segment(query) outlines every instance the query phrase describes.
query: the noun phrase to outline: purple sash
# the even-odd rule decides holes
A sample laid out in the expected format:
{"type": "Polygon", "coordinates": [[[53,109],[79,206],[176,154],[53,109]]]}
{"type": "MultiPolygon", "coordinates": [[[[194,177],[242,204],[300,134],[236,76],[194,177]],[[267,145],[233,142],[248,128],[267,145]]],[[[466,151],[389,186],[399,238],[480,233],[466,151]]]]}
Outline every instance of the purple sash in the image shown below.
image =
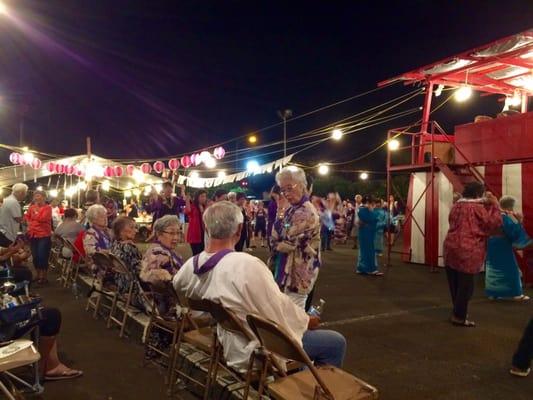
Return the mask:
{"type": "Polygon", "coordinates": [[[194,274],[197,275],[201,275],[210,271],[217,265],[222,258],[234,251],[229,249],[224,249],[219,251],[212,256],[199,268],[199,254],[194,256],[193,260],[194,274]]]}

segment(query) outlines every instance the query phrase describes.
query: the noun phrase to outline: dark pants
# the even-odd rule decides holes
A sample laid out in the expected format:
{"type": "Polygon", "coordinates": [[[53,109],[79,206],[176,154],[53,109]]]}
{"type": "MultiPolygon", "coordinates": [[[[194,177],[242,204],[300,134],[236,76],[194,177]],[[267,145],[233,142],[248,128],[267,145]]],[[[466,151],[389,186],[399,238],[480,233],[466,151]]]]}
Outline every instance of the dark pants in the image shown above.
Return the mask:
{"type": "Polygon", "coordinates": [[[323,226],[322,225],[320,233],[321,237],[321,250],[324,251],[328,249],[331,249],[331,239],[332,233],[327,227],[323,226]]]}
{"type": "Polygon", "coordinates": [[[446,270],[453,306],[453,314],[455,318],[463,321],[467,319],[468,303],[473,295],[474,287],[474,274],[469,274],[461,272],[446,266],[446,270]]]}
{"type": "Polygon", "coordinates": [[[517,349],[513,357],[512,364],[515,367],[523,370],[527,370],[531,365],[531,361],[533,357],[533,317],[527,325],[519,344],[517,349]]]}
{"type": "Polygon", "coordinates": [[[193,256],[199,254],[203,251],[204,251],[204,243],[190,243],[190,245],[192,252],[193,256]]]}
{"type": "Polygon", "coordinates": [[[2,247],[6,248],[10,246],[13,242],[13,241],[7,238],[4,234],[0,232],[0,247],[2,247]]]}
{"type": "Polygon", "coordinates": [[[34,268],[41,270],[47,270],[48,266],[51,249],[51,237],[44,237],[42,238],[31,238],[30,242],[30,246],[33,260],[34,268]]]}

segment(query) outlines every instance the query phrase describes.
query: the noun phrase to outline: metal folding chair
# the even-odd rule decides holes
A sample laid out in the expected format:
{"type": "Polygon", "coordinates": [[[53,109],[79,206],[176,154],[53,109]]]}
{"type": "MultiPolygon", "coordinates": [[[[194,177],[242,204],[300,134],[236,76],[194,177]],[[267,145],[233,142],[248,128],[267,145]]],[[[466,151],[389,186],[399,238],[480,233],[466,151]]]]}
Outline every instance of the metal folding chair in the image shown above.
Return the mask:
{"type": "Polygon", "coordinates": [[[43,389],[39,383],[38,376],[35,384],[31,384],[25,381],[14,374],[11,371],[22,367],[31,366],[36,369],[38,368],[37,364],[40,359],[40,354],[34,347],[33,342],[26,340],[15,340],[7,346],[0,348],[0,355],[7,350],[20,348],[19,350],[5,357],[0,357],[0,391],[10,400],[20,400],[25,398],[15,385],[15,382],[32,391],[32,392],[41,393],[43,389]]]}
{"type": "Polygon", "coordinates": [[[126,293],[121,293],[117,291],[117,295],[112,298],[112,301],[109,315],[107,321],[107,327],[110,328],[114,323],[120,327],[119,337],[123,337],[127,320],[129,313],[133,308],[131,305],[134,288],[136,282],[136,278],[120,258],[110,253],[108,256],[111,262],[115,276],[120,276],[129,282],[128,288],[126,293]],[[123,302],[123,314],[120,320],[116,315],[119,301],[123,302]]]}
{"type": "Polygon", "coordinates": [[[106,275],[109,272],[113,270],[113,265],[109,256],[107,253],[97,252],[92,257],[93,261],[98,269],[97,273],[94,276],[91,288],[88,295],[86,310],[94,309],[93,315],[94,319],[98,318],[98,313],[101,307],[110,311],[111,309],[111,305],[115,300],[118,295],[118,291],[116,287],[106,287],[106,283],[102,277],[106,275]],[[110,305],[101,301],[104,299],[110,299],[110,305]]]}
{"type": "MultiPolygon", "coordinates": [[[[258,394],[261,395],[266,387],[271,397],[277,400],[288,400],[296,398],[317,400],[321,399],[334,400],[369,400],[379,398],[377,389],[341,369],[330,366],[316,367],[305,352],[300,344],[293,339],[283,328],[273,322],[256,315],[247,315],[247,322],[262,346],[252,354],[250,361],[250,367],[258,360],[261,364],[261,375],[258,394]],[[271,383],[266,383],[267,369],[274,359],[274,355],[299,362],[305,365],[305,370],[288,375],[283,370],[279,371],[282,376],[271,383]]],[[[250,383],[250,372],[247,378],[247,389],[250,383]]],[[[247,399],[247,391],[244,398],[247,399]]]]}

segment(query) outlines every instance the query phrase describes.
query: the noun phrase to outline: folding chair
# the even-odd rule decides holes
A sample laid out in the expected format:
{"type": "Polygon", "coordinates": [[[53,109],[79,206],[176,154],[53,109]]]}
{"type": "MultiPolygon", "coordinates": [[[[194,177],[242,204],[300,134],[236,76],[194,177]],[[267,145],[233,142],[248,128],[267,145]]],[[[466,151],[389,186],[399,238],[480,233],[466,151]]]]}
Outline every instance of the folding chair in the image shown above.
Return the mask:
{"type": "Polygon", "coordinates": [[[52,245],[49,259],[49,263],[50,267],[54,269],[57,268],[62,250],[63,246],[64,246],[62,238],[59,235],[53,234],[51,239],[52,241],[52,245]]]}
{"type": "Polygon", "coordinates": [[[94,309],[93,315],[94,319],[98,318],[98,313],[101,307],[110,311],[111,309],[111,305],[113,303],[118,295],[118,290],[115,288],[106,287],[106,283],[102,277],[108,272],[113,270],[113,265],[108,254],[101,252],[96,252],[92,257],[93,261],[98,268],[98,270],[94,276],[91,288],[88,295],[86,310],[94,309]],[[105,298],[110,300],[111,304],[105,304],[101,301],[105,298]]]}
{"type": "MultiPolygon", "coordinates": [[[[377,389],[341,369],[332,366],[316,367],[299,344],[279,325],[256,315],[247,315],[247,321],[261,345],[260,349],[253,353],[250,362],[251,366],[257,359],[262,363],[261,378],[259,389],[260,396],[266,386],[270,396],[276,400],[302,399],[353,400],[366,400],[379,398],[377,389]],[[300,362],[305,365],[307,369],[287,376],[281,371],[282,377],[267,385],[265,381],[267,368],[272,361],[274,355],[300,362]]],[[[248,374],[247,385],[250,381],[250,374],[248,374]]]]}
{"type": "Polygon", "coordinates": [[[41,392],[42,388],[37,380],[37,385],[32,385],[13,374],[9,371],[22,367],[29,366],[36,368],[37,364],[40,359],[40,354],[34,347],[33,342],[26,340],[15,340],[7,346],[0,348],[0,391],[10,400],[20,400],[24,398],[13,382],[14,381],[35,392],[41,392]],[[3,352],[10,355],[2,356],[3,352]]]}
{"type": "Polygon", "coordinates": [[[79,270],[81,265],[84,261],[84,257],[80,254],[79,250],[75,247],[73,243],[66,239],[63,239],[64,247],[68,249],[72,255],[68,260],[64,281],[65,283],[65,287],[69,287],[76,282],[79,274],[79,270]],[[76,258],[79,261],[75,261],[76,258]]]}
{"type": "Polygon", "coordinates": [[[117,295],[113,297],[109,315],[107,321],[107,327],[110,328],[113,324],[117,324],[120,328],[119,337],[123,338],[129,311],[134,308],[131,306],[136,278],[120,258],[110,253],[108,256],[111,262],[115,276],[120,276],[129,282],[128,288],[126,293],[121,293],[117,291],[117,295]],[[116,315],[117,307],[119,300],[123,302],[124,306],[122,318],[120,320],[116,315]]]}

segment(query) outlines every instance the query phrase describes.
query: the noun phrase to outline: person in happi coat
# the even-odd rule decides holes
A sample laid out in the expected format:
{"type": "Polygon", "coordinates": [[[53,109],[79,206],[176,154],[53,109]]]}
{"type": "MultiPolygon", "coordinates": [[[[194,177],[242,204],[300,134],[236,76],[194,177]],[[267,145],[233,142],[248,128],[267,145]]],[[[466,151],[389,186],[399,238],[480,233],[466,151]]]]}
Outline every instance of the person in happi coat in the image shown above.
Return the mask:
{"type": "Polygon", "coordinates": [[[488,243],[485,280],[485,291],[487,296],[491,298],[511,298],[518,301],[526,301],[530,298],[524,295],[521,280],[519,267],[514,253],[514,249],[523,249],[532,245],[533,241],[527,234],[522,224],[523,216],[513,211],[517,200],[511,196],[505,196],[500,199],[500,207],[502,211],[502,224],[498,230],[489,238],[488,243]]]}
{"type": "Polygon", "coordinates": [[[376,259],[375,244],[376,228],[378,220],[377,214],[374,211],[374,204],[372,196],[368,195],[364,195],[358,211],[359,226],[358,224],[359,234],[359,254],[356,272],[361,274],[380,276],[384,274],[377,269],[376,259]]]}
{"type": "Polygon", "coordinates": [[[103,206],[99,204],[94,204],[89,207],[86,212],[86,217],[89,224],[89,228],[84,234],[82,239],[83,243],[83,249],[85,254],[88,258],[88,262],[91,267],[92,271],[98,273],[103,271],[98,271],[98,267],[92,260],[92,256],[97,252],[110,250],[111,242],[111,236],[108,228],[107,209],[103,206]]]}
{"type": "Polygon", "coordinates": [[[449,321],[454,325],[466,327],[474,327],[475,323],[467,319],[468,313],[468,304],[473,294],[474,288],[474,277],[482,270],[486,256],[487,240],[490,234],[502,224],[502,218],[497,198],[492,193],[488,192],[484,195],[485,189],[482,183],[476,182],[470,182],[464,187],[463,197],[454,204],[449,215],[449,229],[444,242],[443,249],[444,260],[453,306],[453,311],[449,321]]]}
{"type": "Polygon", "coordinates": [[[276,176],[276,180],[280,187],[282,193],[290,204],[283,216],[274,223],[271,239],[271,247],[272,251],[269,263],[276,281],[281,289],[285,293],[299,306],[304,308],[308,297],[312,290],[319,273],[320,261],[320,223],[317,210],[311,203],[307,194],[307,180],[304,171],[300,168],[292,166],[282,169],[276,176]]]}

